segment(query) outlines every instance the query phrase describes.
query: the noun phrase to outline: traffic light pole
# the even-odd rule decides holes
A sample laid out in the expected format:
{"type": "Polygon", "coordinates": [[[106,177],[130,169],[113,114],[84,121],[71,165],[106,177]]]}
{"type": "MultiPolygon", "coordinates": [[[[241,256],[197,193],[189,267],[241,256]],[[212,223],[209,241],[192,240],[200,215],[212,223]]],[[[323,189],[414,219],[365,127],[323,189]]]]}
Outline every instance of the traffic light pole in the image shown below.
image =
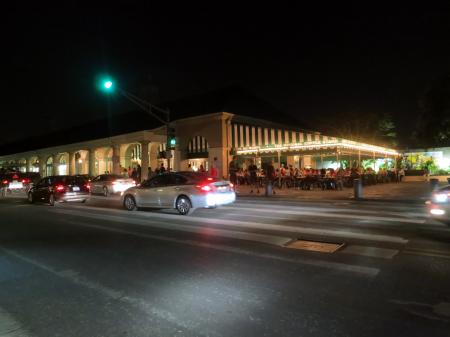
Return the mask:
{"type": "MultiPolygon", "coordinates": [[[[169,137],[170,111],[158,107],[118,87],[120,94],[139,107],[153,117],[165,125],[166,133],[166,152],[165,150],[167,161],[167,171],[170,171],[170,162],[171,158],[167,158],[168,149],[171,148],[171,144],[169,144],[169,137]],[[153,112],[153,109],[165,115],[165,120],[153,112]]],[[[171,149],[170,151],[170,157],[171,155],[171,149]]]]}

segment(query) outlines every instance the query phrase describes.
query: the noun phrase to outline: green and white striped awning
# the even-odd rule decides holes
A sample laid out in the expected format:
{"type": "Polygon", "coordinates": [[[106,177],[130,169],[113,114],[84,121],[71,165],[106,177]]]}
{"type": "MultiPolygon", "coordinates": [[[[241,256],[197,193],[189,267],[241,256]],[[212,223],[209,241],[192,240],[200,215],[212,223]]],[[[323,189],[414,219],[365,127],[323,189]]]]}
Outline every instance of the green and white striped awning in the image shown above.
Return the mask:
{"type": "Polygon", "coordinates": [[[294,131],[286,129],[270,128],[262,127],[233,123],[231,126],[231,131],[232,147],[236,150],[236,154],[250,154],[281,151],[285,152],[294,151],[306,151],[328,149],[337,149],[359,151],[366,153],[380,154],[385,155],[398,155],[398,152],[395,150],[373,145],[351,141],[340,138],[326,136],[319,133],[311,133],[294,131]]]}

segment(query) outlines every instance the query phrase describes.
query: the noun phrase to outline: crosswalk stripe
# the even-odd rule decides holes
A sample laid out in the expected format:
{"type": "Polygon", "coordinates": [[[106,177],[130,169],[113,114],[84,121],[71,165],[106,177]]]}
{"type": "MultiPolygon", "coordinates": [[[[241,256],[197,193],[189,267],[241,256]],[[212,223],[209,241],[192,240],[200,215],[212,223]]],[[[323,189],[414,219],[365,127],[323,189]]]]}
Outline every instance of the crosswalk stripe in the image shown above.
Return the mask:
{"type": "Polygon", "coordinates": [[[181,231],[205,235],[252,241],[271,244],[274,245],[283,246],[294,238],[290,237],[283,237],[275,235],[268,235],[262,234],[228,230],[211,228],[194,227],[189,225],[183,225],[171,223],[161,223],[146,219],[132,218],[128,217],[100,214],[95,214],[83,212],[66,210],[68,211],[54,210],[58,213],[60,213],[90,218],[98,220],[112,221],[121,223],[125,222],[137,225],[149,227],[181,231]]]}
{"type": "Polygon", "coordinates": [[[205,242],[201,242],[187,239],[180,239],[150,234],[135,232],[135,231],[89,224],[81,223],[76,221],[66,220],[61,220],[72,225],[98,229],[123,234],[131,235],[143,238],[147,238],[162,241],[205,248],[237,254],[281,261],[285,262],[312,266],[316,267],[336,270],[340,271],[353,273],[368,277],[374,277],[378,275],[380,271],[380,268],[369,267],[338,262],[334,262],[317,259],[311,259],[298,256],[294,257],[289,257],[267,253],[257,252],[241,248],[205,242]]]}
{"type": "MultiPolygon", "coordinates": [[[[145,213],[134,213],[134,215],[143,218],[156,218],[195,223],[197,225],[204,223],[205,224],[209,224],[225,226],[231,226],[252,229],[260,229],[280,232],[297,233],[295,234],[311,235],[335,237],[343,239],[359,239],[371,241],[397,243],[402,244],[406,244],[408,240],[400,237],[376,234],[355,232],[340,229],[336,230],[302,227],[298,227],[283,225],[262,223],[260,222],[248,222],[236,220],[224,219],[203,218],[192,216],[183,217],[179,215],[171,214],[165,214],[152,212],[150,215],[145,213]]],[[[118,210],[108,210],[118,214],[124,215],[124,211],[118,210]]],[[[127,217],[122,221],[127,222],[132,217],[127,217]]],[[[66,210],[59,210],[57,209],[52,211],[66,212],[66,210]]],[[[99,217],[104,219],[104,215],[99,215],[99,217]]],[[[99,210],[98,208],[90,207],[92,209],[99,210]]],[[[90,208],[88,207],[83,207],[83,209],[90,208]]],[[[82,212],[81,214],[86,214],[86,212],[82,212]]],[[[162,227],[167,228],[167,226],[162,227]]]]}
{"type": "MultiPolygon", "coordinates": [[[[378,216],[370,215],[343,214],[327,213],[322,210],[322,212],[312,212],[300,210],[294,211],[283,210],[267,209],[257,209],[258,212],[274,213],[279,214],[286,214],[299,215],[319,217],[336,218],[357,219],[362,219],[366,220],[369,219],[374,220],[394,222],[415,223],[422,224],[426,222],[426,220],[422,220],[402,218],[394,218],[378,216]]],[[[253,208],[239,207],[240,210],[255,211],[253,208]]],[[[235,209],[235,208],[228,206],[222,208],[225,209],[235,209]]]]}

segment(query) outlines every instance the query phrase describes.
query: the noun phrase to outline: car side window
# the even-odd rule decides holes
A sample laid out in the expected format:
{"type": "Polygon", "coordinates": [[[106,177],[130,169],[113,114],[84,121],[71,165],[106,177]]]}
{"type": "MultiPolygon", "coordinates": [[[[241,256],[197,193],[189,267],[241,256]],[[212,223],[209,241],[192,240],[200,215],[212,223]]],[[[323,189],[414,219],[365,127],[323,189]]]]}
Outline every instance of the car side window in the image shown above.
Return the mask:
{"type": "Polygon", "coordinates": [[[149,187],[159,187],[163,186],[163,181],[162,176],[158,176],[154,178],[149,181],[149,187]]]}
{"type": "Polygon", "coordinates": [[[180,175],[175,175],[175,185],[185,185],[187,182],[188,181],[187,178],[180,175]]]}
{"type": "Polygon", "coordinates": [[[101,177],[102,176],[98,176],[96,177],[91,181],[96,182],[100,181],[101,177]]]}

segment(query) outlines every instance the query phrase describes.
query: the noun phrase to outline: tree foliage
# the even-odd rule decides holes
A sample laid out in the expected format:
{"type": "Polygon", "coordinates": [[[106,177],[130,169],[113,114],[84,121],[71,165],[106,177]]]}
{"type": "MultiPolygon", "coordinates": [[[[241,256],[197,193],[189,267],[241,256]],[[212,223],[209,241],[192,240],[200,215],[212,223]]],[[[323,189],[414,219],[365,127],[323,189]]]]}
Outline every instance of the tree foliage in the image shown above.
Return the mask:
{"type": "Polygon", "coordinates": [[[450,73],[433,82],[419,101],[419,106],[420,112],[415,132],[414,131],[413,140],[416,146],[423,147],[431,147],[450,146],[450,73]]]}
{"type": "Polygon", "coordinates": [[[387,146],[397,146],[397,137],[396,126],[392,117],[390,114],[367,113],[367,112],[362,113],[353,111],[347,111],[322,120],[321,125],[327,134],[351,140],[387,146]]]}

